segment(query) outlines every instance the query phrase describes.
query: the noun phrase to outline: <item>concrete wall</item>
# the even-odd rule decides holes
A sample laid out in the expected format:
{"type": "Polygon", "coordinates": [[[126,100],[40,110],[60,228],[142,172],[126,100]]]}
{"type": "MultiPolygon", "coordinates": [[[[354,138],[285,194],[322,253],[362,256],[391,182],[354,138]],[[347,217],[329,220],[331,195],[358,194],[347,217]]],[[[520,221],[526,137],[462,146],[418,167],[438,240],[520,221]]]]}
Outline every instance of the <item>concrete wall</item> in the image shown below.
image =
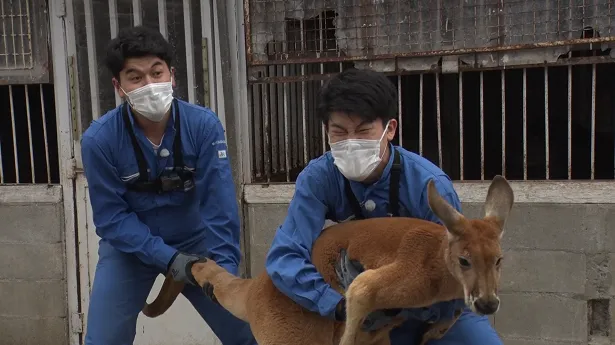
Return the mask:
{"type": "MultiPolygon", "coordinates": [[[[503,239],[505,251],[501,297],[501,309],[492,321],[496,329],[507,345],[615,344],[611,314],[615,316],[615,286],[611,278],[615,270],[615,235],[612,229],[615,225],[615,204],[561,204],[533,202],[520,202],[515,205],[503,239]]],[[[250,250],[248,260],[252,276],[258,274],[264,269],[264,259],[274,234],[286,215],[288,204],[284,203],[247,204],[247,221],[250,250]]],[[[464,202],[460,192],[465,215],[469,217],[480,217],[482,210],[482,202],[464,202]]]]}
{"type": "Polygon", "coordinates": [[[67,344],[68,338],[67,313],[63,234],[63,208],[61,200],[61,190],[59,186],[0,186],[0,345],[56,345],[67,344]]]}

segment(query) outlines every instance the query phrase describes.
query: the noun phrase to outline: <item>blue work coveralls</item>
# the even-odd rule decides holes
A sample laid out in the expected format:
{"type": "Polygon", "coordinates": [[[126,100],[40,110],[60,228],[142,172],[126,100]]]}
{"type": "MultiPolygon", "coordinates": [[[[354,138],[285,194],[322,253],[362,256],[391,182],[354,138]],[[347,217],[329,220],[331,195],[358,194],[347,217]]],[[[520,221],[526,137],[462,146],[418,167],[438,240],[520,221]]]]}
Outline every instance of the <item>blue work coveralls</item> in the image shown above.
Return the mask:
{"type": "MultiPolygon", "coordinates": [[[[155,150],[140,128],[136,126],[130,112],[130,120],[139,145],[143,151],[151,180],[173,167],[173,143],[176,131],[175,122],[179,109],[182,154],[185,167],[194,170],[194,188],[188,192],[178,191],[159,194],[138,192],[127,190],[127,185],[139,178],[139,170],[129,131],[122,119],[122,106],[117,107],[93,122],[82,136],[82,156],[96,231],[100,238],[97,264],[89,305],[86,340],[86,345],[132,345],[135,335],[137,318],[157,276],[166,273],[169,262],[177,250],[190,254],[207,255],[231,273],[237,275],[240,258],[240,234],[238,209],[223,128],[218,118],[211,110],[178,100],[172,105],[172,113],[159,148],[155,150]]],[[[183,293],[214,332],[225,345],[256,345],[248,324],[236,318],[222,307],[216,304],[197,287],[186,284],[183,293]]]]}
{"type": "MultiPolygon", "coordinates": [[[[328,152],[322,156],[311,161],[297,178],[295,194],[289,206],[287,217],[276,233],[266,259],[266,269],[275,286],[299,304],[311,311],[332,318],[336,307],[342,296],[326,282],[311,262],[311,248],[322,230],[326,219],[341,222],[354,218],[353,208],[345,193],[345,179],[334,164],[332,155],[328,152]]],[[[380,179],[369,186],[350,180],[350,186],[360,205],[362,214],[366,218],[387,216],[389,197],[389,183],[395,150],[400,153],[403,172],[399,182],[399,215],[420,218],[440,223],[427,204],[427,182],[434,177],[439,194],[461,212],[461,204],[450,179],[443,171],[426,159],[400,147],[389,144],[391,157],[380,179]]],[[[479,316],[466,308],[459,319],[443,338],[437,341],[431,341],[429,345],[503,345],[486,316],[479,316]]],[[[455,306],[463,305],[462,301],[441,302],[428,309],[413,309],[412,317],[402,325],[391,332],[391,345],[413,345],[422,333],[426,324],[421,321],[436,321],[441,317],[452,317],[455,306]]]]}

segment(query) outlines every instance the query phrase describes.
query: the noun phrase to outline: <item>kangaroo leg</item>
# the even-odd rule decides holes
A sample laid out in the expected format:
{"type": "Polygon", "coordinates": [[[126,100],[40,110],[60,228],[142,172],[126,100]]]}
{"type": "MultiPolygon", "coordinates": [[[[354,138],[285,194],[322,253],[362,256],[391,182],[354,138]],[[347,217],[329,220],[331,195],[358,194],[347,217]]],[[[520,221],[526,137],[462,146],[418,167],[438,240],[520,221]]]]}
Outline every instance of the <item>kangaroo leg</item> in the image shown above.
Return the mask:
{"type": "Polygon", "coordinates": [[[433,340],[437,340],[443,337],[454,324],[457,320],[461,314],[462,310],[456,310],[453,318],[452,319],[439,322],[432,324],[423,335],[420,345],[426,345],[428,341],[433,340]]]}
{"type": "Polygon", "coordinates": [[[210,286],[213,287],[213,294],[218,303],[236,317],[248,322],[246,308],[247,301],[252,283],[252,279],[244,279],[234,276],[211,260],[209,259],[203,262],[198,262],[193,264],[191,271],[196,281],[206,293],[210,286]]]}
{"type": "Polygon", "coordinates": [[[361,325],[364,319],[370,312],[381,309],[408,308],[427,306],[431,304],[431,294],[426,283],[417,278],[418,274],[413,273],[411,268],[392,263],[388,265],[362,272],[351,284],[346,293],[346,321],[345,330],[339,345],[353,345],[359,333],[361,325]]]}

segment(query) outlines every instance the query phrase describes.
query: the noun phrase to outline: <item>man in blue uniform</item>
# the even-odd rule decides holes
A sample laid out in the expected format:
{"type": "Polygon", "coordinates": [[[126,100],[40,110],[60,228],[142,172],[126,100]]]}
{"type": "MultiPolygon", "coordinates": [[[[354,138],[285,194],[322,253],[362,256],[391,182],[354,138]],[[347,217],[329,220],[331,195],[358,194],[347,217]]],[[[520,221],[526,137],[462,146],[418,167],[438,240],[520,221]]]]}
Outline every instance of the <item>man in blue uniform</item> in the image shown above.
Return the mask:
{"type": "MultiPolygon", "coordinates": [[[[427,183],[432,178],[440,194],[460,212],[461,204],[450,179],[441,169],[422,157],[390,143],[396,134],[397,91],[388,78],[377,72],[349,69],[332,78],[321,90],[317,112],[326,128],[331,151],[311,161],[297,178],[295,194],[289,206],[287,217],[276,233],[266,260],[266,269],[276,287],[306,309],[337,320],[344,320],[345,302],[344,297],[326,283],[310,260],[312,245],[320,233],[327,219],[338,222],[361,218],[392,216],[408,216],[439,222],[427,204],[427,183]]],[[[406,317],[407,321],[391,332],[392,345],[415,345],[429,322],[453,316],[455,308],[464,308],[463,301],[456,300],[437,304],[429,308],[379,311],[370,314],[362,329],[371,330],[379,328],[394,314],[406,317]]],[[[443,338],[437,341],[431,341],[429,345],[503,345],[486,317],[477,315],[465,308],[459,319],[443,338]]],[[[340,282],[352,281],[346,270],[341,270],[340,282]]]]}
{"type": "Polygon", "coordinates": [[[88,184],[96,232],[100,237],[99,256],[89,305],[86,340],[87,345],[128,345],[134,342],[137,318],[157,276],[171,272],[175,280],[188,283],[183,293],[222,342],[229,345],[256,345],[248,324],[236,318],[209,298],[196,285],[190,273],[191,263],[208,256],[236,276],[240,259],[238,210],[223,128],[218,118],[210,109],[190,104],[172,97],[174,82],[170,45],[158,31],[139,26],[123,30],[107,47],[106,64],[113,76],[112,81],[120,96],[127,101],[93,122],[83,135],[81,143],[83,164],[88,184]]]}

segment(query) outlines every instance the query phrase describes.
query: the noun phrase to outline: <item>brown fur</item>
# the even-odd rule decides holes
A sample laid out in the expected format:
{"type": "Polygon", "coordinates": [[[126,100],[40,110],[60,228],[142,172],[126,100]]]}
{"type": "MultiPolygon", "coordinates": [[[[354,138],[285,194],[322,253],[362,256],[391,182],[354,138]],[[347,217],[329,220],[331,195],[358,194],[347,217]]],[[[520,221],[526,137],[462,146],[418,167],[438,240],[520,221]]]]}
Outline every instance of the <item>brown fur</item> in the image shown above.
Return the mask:
{"type": "MultiPolygon", "coordinates": [[[[503,177],[497,175],[489,186],[483,219],[466,219],[440,197],[431,180],[428,186],[428,198],[430,207],[446,226],[442,226],[425,220],[398,217],[376,218],[337,224],[324,230],[313,246],[312,261],[326,281],[344,295],[336,279],[334,264],[339,258],[340,249],[345,248],[350,258],[362,263],[366,269],[351,284],[345,294],[347,301],[347,323],[335,322],[304,309],[280,292],[273,284],[265,271],[253,279],[244,279],[233,276],[212,261],[193,264],[192,273],[200,286],[210,282],[214,287],[214,293],[219,303],[237,317],[249,323],[257,342],[262,345],[285,345],[289,344],[308,345],[389,345],[388,333],[399,321],[379,331],[370,333],[361,331],[360,326],[364,317],[372,311],[387,308],[406,308],[425,307],[438,302],[461,298],[476,311],[486,314],[495,313],[499,306],[497,294],[499,284],[501,251],[500,242],[506,220],[514,201],[512,189],[503,177]]],[[[182,283],[173,283],[169,277],[153,304],[146,305],[143,311],[147,316],[154,317],[163,313],[172,303],[183,287],[182,283]]],[[[421,343],[442,337],[459,316],[459,310],[454,320],[433,324],[425,334],[421,343]]]]}

